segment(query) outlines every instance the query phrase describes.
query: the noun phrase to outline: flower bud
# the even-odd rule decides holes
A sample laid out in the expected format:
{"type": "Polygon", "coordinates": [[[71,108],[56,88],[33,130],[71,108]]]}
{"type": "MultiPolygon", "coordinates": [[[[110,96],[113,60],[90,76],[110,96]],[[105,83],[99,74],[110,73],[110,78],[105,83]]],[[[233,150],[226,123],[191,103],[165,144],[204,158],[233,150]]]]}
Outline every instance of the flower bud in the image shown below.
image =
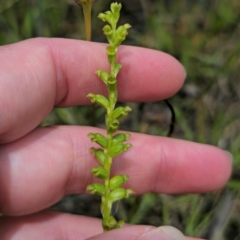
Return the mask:
{"type": "Polygon", "coordinates": [[[103,30],[104,34],[108,36],[112,34],[112,27],[111,29],[110,25],[105,25],[103,28],[103,30]]]}
{"type": "Polygon", "coordinates": [[[107,81],[107,83],[111,85],[116,84],[116,77],[112,75],[110,75],[107,81]]]}
{"type": "Polygon", "coordinates": [[[108,10],[108,11],[105,12],[106,15],[111,16],[112,16],[112,12],[108,10]]]}
{"type": "Polygon", "coordinates": [[[112,3],[110,7],[113,14],[113,16],[116,23],[118,21],[120,16],[120,12],[122,5],[119,3],[120,4],[116,3],[112,3]]]}
{"type": "Polygon", "coordinates": [[[108,172],[104,167],[100,166],[96,166],[96,167],[91,168],[91,171],[95,177],[102,179],[104,179],[108,178],[109,174],[108,172]]]}
{"type": "Polygon", "coordinates": [[[115,40],[113,45],[114,47],[118,47],[121,43],[121,42],[125,40],[125,39],[128,34],[128,29],[132,26],[129,24],[125,24],[123,25],[118,27],[116,31],[116,35],[115,40]]]}
{"type": "Polygon", "coordinates": [[[114,25],[113,18],[112,17],[112,13],[110,11],[106,11],[108,12],[104,12],[106,13],[105,15],[105,19],[112,27],[114,25]]]}
{"type": "Polygon", "coordinates": [[[120,12],[122,6],[121,3],[114,2],[116,3],[111,3],[110,8],[113,13],[118,12],[120,12]]]}
{"type": "Polygon", "coordinates": [[[117,131],[119,126],[119,121],[117,119],[113,119],[115,120],[109,121],[108,125],[109,127],[108,131],[111,133],[113,133],[117,131]]]}
{"type": "Polygon", "coordinates": [[[127,183],[125,182],[129,179],[128,175],[118,175],[114,176],[114,177],[110,179],[110,189],[115,189],[119,187],[125,183],[127,183]]]}
{"type": "Polygon", "coordinates": [[[105,186],[102,184],[98,183],[94,183],[87,186],[87,191],[92,194],[96,194],[101,195],[101,196],[105,194],[105,186]]]}
{"type": "Polygon", "coordinates": [[[115,218],[111,216],[108,217],[103,219],[103,220],[102,224],[104,229],[109,230],[115,228],[115,227],[117,224],[117,222],[115,218]]]}
{"type": "Polygon", "coordinates": [[[124,106],[126,107],[120,107],[116,108],[113,112],[113,118],[118,119],[123,116],[125,116],[130,112],[133,110],[128,106],[124,106]]]}
{"type": "Polygon", "coordinates": [[[118,143],[121,143],[125,141],[131,136],[130,133],[120,133],[115,135],[114,134],[112,141],[114,145],[118,143]]]}
{"type": "Polygon", "coordinates": [[[103,81],[106,85],[107,83],[107,81],[109,77],[109,73],[105,71],[99,70],[97,70],[96,73],[103,81]]]}
{"type": "Polygon", "coordinates": [[[103,150],[101,149],[97,149],[93,147],[91,148],[90,149],[90,150],[100,163],[104,165],[104,164],[106,157],[103,150]]]}
{"type": "Polygon", "coordinates": [[[107,147],[108,143],[108,142],[107,138],[102,135],[103,134],[97,133],[90,133],[87,135],[91,140],[93,142],[95,142],[101,146],[105,148],[107,147]]]}
{"type": "Polygon", "coordinates": [[[123,152],[125,152],[131,147],[133,146],[129,143],[125,144],[119,143],[120,144],[116,144],[112,145],[109,151],[110,156],[113,157],[114,157],[118,155],[123,152]]]}
{"type": "Polygon", "coordinates": [[[92,103],[96,103],[105,108],[108,108],[109,106],[109,102],[107,98],[102,95],[98,94],[89,93],[88,96],[87,94],[88,99],[89,97],[92,103]]]}
{"type": "Polygon", "coordinates": [[[130,194],[131,194],[135,193],[130,189],[119,188],[115,189],[112,191],[111,192],[109,195],[109,200],[112,202],[119,200],[123,198],[128,198],[130,194]]]}
{"type": "Polygon", "coordinates": [[[111,46],[107,46],[106,49],[108,55],[116,55],[116,49],[115,48],[111,46]]]}
{"type": "Polygon", "coordinates": [[[128,33],[126,29],[125,30],[124,26],[119,26],[116,31],[115,45],[114,46],[118,47],[125,38],[128,33]]]}
{"type": "Polygon", "coordinates": [[[103,13],[99,13],[101,14],[98,14],[98,18],[104,22],[106,21],[105,16],[107,16],[103,13]]]}
{"type": "Polygon", "coordinates": [[[123,25],[126,30],[132,27],[130,24],[127,23],[123,25]]]}

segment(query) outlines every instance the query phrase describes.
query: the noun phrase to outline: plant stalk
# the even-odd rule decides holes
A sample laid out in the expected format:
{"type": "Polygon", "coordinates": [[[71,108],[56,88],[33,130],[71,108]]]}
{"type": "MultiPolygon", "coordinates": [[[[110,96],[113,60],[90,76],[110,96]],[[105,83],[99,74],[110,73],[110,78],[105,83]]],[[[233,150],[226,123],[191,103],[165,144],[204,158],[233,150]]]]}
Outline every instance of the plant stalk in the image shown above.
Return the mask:
{"type": "Polygon", "coordinates": [[[87,41],[91,41],[91,13],[93,0],[88,0],[82,1],[80,0],[82,8],[83,8],[84,19],[85,25],[86,39],[87,41]]]}
{"type": "MultiPolygon", "coordinates": [[[[115,83],[114,86],[110,86],[110,84],[108,84],[108,91],[109,107],[106,114],[106,119],[107,137],[108,141],[107,152],[107,160],[105,164],[104,163],[104,168],[108,171],[109,175],[107,179],[104,180],[104,184],[106,191],[104,196],[102,196],[102,204],[101,208],[103,217],[103,221],[111,217],[111,214],[112,202],[109,201],[110,187],[110,177],[112,162],[112,158],[108,153],[110,149],[112,144],[113,134],[111,131],[111,127],[110,125],[112,117],[112,114],[114,110],[116,104],[118,92],[117,91],[117,83],[115,83]]],[[[113,64],[114,66],[116,62],[116,55],[114,55],[114,60],[112,65],[111,63],[111,75],[113,75],[114,68],[113,64]]],[[[107,231],[110,230],[106,228],[103,223],[103,227],[105,233],[107,231]]]]}

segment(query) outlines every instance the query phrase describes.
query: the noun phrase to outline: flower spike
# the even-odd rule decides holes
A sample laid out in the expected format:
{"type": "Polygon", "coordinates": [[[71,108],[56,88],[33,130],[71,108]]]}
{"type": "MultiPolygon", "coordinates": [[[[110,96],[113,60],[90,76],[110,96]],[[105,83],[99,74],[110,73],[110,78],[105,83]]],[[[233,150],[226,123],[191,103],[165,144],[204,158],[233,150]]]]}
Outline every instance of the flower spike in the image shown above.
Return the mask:
{"type": "Polygon", "coordinates": [[[129,177],[126,174],[122,175],[111,176],[111,166],[114,157],[128,150],[132,145],[129,143],[125,143],[131,135],[128,133],[116,133],[119,127],[119,119],[122,117],[127,115],[131,110],[129,106],[115,108],[118,96],[117,85],[117,76],[123,64],[117,62],[116,59],[119,46],[126,37],[128,33],[128,30],[131,26],[127,24],[117,27],[117,23],[119,19],[122,5],[118,3],[112,3],[110,8],[111,10],[99,14],[98,18],[107,23],[103,28],[103,32],[107,37],[109,44],[106,48],[107,57],[110,65],[110,73],[102,70],[97,70],[96,72],[99,78],[106,84],[108,92],[108,98],[99,94],[89,93],[87,97],[90,98],[91,102],[96,103],[106,109],[105,121],[107,130],[106,137],[99,133],[89,133],[88,136],[91,140],[93,142],[97,143],[101,148],[90,148],[90,150],[101,165],[92,168],[91,171],[94,176],[104,181],[104,184],[94,183],[88,185],[87,189],[90,193],[100,195],[102,200],[101,205],[101,210],[103,218],[102,224],[104,231],[107,231],[121,227],[123,225],[123,221],[117,221],[111,214],[112,203],[121,199],[129,197],[133,192],[132,190],[123,188],[122,185],[125,184],[129,177]]]}

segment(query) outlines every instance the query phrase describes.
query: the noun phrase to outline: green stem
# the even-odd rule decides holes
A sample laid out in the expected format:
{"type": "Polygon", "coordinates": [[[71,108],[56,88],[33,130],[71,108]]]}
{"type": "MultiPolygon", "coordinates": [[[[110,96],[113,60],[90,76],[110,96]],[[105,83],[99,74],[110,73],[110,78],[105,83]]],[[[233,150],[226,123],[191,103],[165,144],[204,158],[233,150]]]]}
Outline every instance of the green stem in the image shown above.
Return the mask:
{"type": "MultiPolygon", "coordinates": [[[[109,174],[108,178],[104,180],[104,185],[106,190],[105,194],[102,198],[102,208],[103,222],[111,217],[111,214],[112,202],[109,201],[109,197],[110,191],[111,193],[109,182],[110,184],[110,177],[112,162],[112,158],[108,153],[110,149],[112,144],[113,134],[111,130],[110,124],[112,119],[112,115],[116,104],[118,92],[117,94],[117,85],[115,82],[115,84],[111,86],[108,83],[108,91],[109,107],[106,114],[106,119],[107,133],[108,143],[106,157],[107,161],[104,165],[105,170],[106,169],[109,174]]],[[[113,76],[116,60],[116,56],[115,54],[114,59],[114,60],[111,65],[111,73],[113,76]]],[[[108,231],[109,230],[103,223],[103,227],[104,231],[108,231]]]]}
{"type": "Polygon", "coordinates": [[[93,1],[91,0],[87,0],[89,1],[84,1],[82,4],[83,11],[85,24],[86,38],[89,41],[91,41],[91,17],[92,3],[93,1]]]}
{"type": "MultiPolygon", "coordinates": [[[[103,222],[111,216],[111,209],[112,205],[109,201],[110,187],[109,185],[110,181],[110,175],[106,180],[105,178],[104,184],[106,191],[104,196],[102,196],[102,205],[101,209],[102,209],[103,222]]],[[[112,159],[109,155],[105,164],[104,163],[104,168],[110,173],[112,163],[112,159]]],[[[103,223],[103,227],[104,231],[108,231],[109,229],[108,230],[104,224],[103,223]]],[[[112,136],[109,137],[112,138],[112,136]]]]}

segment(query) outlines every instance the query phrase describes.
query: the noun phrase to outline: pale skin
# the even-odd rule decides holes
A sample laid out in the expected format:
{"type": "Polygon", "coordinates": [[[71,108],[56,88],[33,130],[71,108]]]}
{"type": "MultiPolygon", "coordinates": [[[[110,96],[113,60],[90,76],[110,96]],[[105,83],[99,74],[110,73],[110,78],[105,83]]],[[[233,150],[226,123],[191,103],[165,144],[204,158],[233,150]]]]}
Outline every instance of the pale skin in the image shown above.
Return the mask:
{"type": "MultiPolygon", "coordinates": [[[[105,45],[101,44],[82,41],[57,39],[33,39],[14,44],[0,47],[0,145],[0,208],[2,213],[7,216],[0,219],[0,235],[2,240],[9,239],[77,239],[81,240],[88,239],[94,240],[107,239],[138,239],[146,232],[154,228],[149,226],[136,226],[126,225],[121,229],[103,233],[100,220],[74,215],[52,212],[44,210],[61,199],[64,195],[85,193],[86,186],[93,181],[90,168],[96,165],[96,161],[89,151],[92,144],[86,136],[90,132],[100,132],[100,130],[81,126],[59,126],[43,128],[36,128],[45,117],[49,114],[53,107],[66,107],[76,105],[84,105],[90,103],[86,96],[89,92],[106,94],[105,87],[95,74],[95,69],[107,69],[108,65],[105,52],[105,45]]],[[[131,142],[133,147],[115,159],[113,166],[113,173],[129,174],[129,180],[125,187],[135,190],[136,194],[142,194],[151,191],[161,193],[200,193],[212,191],[221,188],[229,178],[231,171],[231,163],[229,157],[224,151],[212,146],[163,137],[158,137],[132,133],[131,142]]],[[[179,62],[165,53],[146,49],[123,46],[119,50],[118,60],[123,64],[118,80],[119,84],[119,101],[155,101],[167,98],[175,94],[183,84],[185,76],[185,71],[179,62]]],[[[189,240],[195,238],[185,238],[189,240]]]]}

